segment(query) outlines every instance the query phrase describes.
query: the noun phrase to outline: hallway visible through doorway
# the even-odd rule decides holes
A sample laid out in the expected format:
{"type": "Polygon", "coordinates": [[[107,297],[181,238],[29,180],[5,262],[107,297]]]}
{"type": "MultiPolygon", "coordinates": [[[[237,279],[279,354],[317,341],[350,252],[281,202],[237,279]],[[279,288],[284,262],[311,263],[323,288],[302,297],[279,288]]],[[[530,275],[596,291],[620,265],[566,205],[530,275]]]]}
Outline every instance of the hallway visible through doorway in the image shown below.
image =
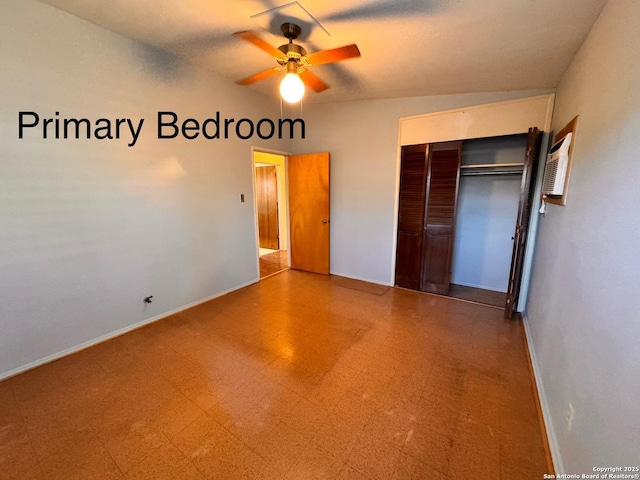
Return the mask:
{"type": "Polygon", "coordinates": [[[260,279],[262,279],[288,269],[288,256],[286,250],[281,250],[279,251],[274,251],[263,255],[261,254],[259,258],[260,270],[260,279]]]}
{"type": "Polygon", "coordinates": [[[288,214],[287,201],[288,196],[285,165],[285,156],[282,154],[253,151],[253,162],[255,177],[257,244],[259,252],[259,275],[262,279],[289,268],[288,243],[288,225],[287,218],[288,214]]]}

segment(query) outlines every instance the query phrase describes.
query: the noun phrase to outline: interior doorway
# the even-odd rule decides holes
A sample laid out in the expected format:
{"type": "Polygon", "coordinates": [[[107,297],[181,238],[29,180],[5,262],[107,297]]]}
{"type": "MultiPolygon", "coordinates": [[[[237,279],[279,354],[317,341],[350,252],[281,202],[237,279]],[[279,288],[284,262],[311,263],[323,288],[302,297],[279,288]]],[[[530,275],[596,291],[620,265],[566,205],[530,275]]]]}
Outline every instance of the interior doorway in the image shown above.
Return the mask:
{"type": "Polygon", "coordinates": [[[260,279],[273,275],[289,268],[289,260],[288,249],[289,241],[287,215],[288,207],[287,202],[288,196],[286,176],[286,156],[282,154],[255,150],[253,154],[254,184],[254,194],[256,210],[257,238],[259,257],[259,269],[260,279]]]}

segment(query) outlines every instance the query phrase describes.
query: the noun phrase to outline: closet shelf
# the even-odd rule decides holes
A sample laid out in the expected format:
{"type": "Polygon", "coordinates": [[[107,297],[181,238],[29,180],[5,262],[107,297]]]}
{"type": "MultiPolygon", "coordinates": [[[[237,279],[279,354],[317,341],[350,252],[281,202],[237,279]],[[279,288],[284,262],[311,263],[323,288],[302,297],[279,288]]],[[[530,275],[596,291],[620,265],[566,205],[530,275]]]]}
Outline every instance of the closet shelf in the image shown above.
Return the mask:
{"type": "Polygon", "coordinates": [[[524,165],[520,163],[501,163],[497,164],[488,164],[466,165],[460,165],[461,175],[465,176],[488,175],[513,175],[522,173],[524,165]]]}

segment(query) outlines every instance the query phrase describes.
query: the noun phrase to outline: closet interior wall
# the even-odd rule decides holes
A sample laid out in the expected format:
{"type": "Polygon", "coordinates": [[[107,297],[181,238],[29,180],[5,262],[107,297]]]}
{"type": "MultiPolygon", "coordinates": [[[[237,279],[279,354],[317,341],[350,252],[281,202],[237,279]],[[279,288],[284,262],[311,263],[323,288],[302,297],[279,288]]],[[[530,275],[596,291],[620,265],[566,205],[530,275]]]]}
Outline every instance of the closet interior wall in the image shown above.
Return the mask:
{"type": "Polygon", "coordinates": [[[460,180],[454,242],[451,283],[471,287],[502,292],[507,291],[512,254],[512,238],[514,233],[521,189],[522,167],[527,145],[527,134],[522,134],[480,139],[468,140],[463,142],[460,180]],[[466,168],[472,166],[480,168],[466,168]],[[501,165],[495,167],[488,165],[501,165]]]}

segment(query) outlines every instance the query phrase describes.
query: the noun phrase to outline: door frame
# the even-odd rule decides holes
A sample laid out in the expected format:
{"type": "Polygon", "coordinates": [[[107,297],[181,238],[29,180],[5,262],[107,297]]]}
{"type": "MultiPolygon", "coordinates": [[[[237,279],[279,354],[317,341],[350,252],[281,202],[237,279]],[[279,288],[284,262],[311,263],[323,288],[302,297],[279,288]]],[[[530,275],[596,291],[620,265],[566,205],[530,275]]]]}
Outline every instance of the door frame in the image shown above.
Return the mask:
{"type": "MultiPolygon", "coordinates": [[[[283,194],[287,199],[284,215],[287,235],[287,245],[289,244],[290,238],[289,211],[289,205],[288,196],[289,192],[288,173],[288,158],[291,153],[268,149],[260,147],[251,147],[251,148],[250,162],[252,183],[253,201],[254,233],[255,237],[255,243],[257,282],[260,278],[259,231],[255,173],[255,155],[257,152],[281,156],[284,158],[284,166],[283,170],[285,190],[283,194]]],[[[287,265],[290,266],[290,248],[287,248],[287,265]]]]}

